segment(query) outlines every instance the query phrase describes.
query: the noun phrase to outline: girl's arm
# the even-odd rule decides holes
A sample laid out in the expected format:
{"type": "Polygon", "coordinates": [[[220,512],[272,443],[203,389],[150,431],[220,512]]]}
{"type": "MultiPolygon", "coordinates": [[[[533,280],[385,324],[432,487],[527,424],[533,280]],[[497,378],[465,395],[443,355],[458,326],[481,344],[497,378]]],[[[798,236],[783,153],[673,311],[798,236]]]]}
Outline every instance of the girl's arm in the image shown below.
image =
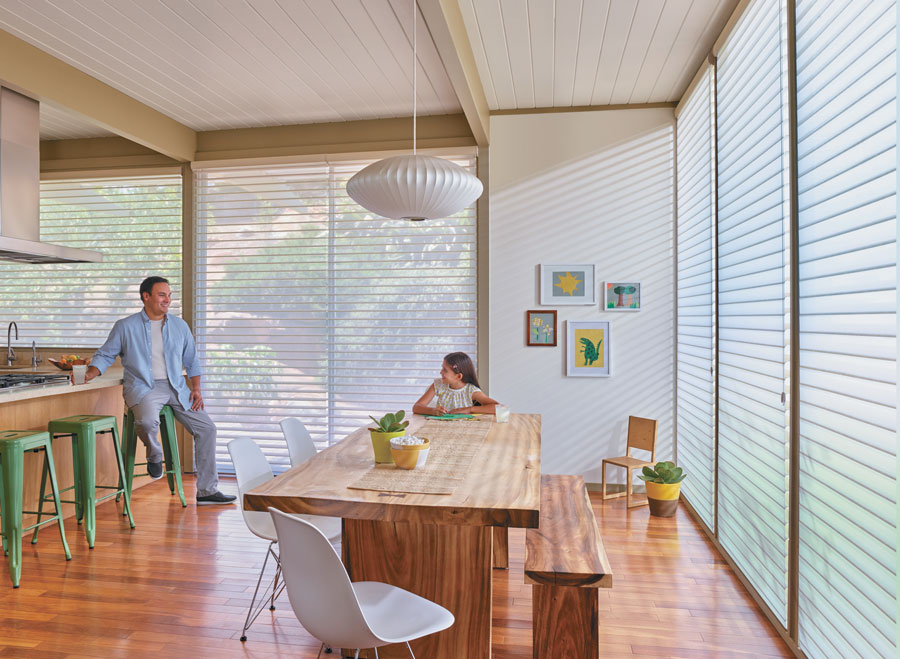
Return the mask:
{"type": "Polygon", "coordinates": [[[413,413],[427,415],[441,416],[447,413],[447,409],[442,406],[433,407],[427,406],[435,396],[434,384],[431,384],[426,391],[414,405],[413,408],[413,413]]]}
{"type": "Polygon", "coordinates": [[[473,392],[472,397],[473,401],[478,402],[479,406],[468,407],[451,410],[451,413],[466,414],[470,414],[474,413],[481,414],[494,414],[496,407],[501,403],[489,397],[480,390],[473,392]]]}

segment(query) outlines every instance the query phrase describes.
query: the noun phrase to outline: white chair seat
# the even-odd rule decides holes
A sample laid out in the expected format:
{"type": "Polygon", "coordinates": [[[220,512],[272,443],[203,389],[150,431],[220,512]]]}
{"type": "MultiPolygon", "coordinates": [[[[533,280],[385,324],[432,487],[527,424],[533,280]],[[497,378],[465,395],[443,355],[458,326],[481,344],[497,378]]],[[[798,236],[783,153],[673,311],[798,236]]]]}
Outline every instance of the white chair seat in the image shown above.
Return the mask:
{"type": "Polygon", "coordinates": [[[387,643],[399,643],[410,639],[428,635],[446,629],[454,623],[454,616],[445,608],[429,600],[397,587],[383,583],[366,581],[352,584],[364,616],[372,632],[387,643]]]}
{"type": "MultiPolygon", "coordinates": [[[[342,531],[342,526],[340,518],[301,514],[291,515],[305,520],[318,528],[326,537],[333,546],[340,546],[342,531]]],[[[251,522],[248,526],[253,533],[259,537],[274,542],[278,542],[274,523],[270,514],[266,512],[254,511],[244,511],[245,519],[251,522]]]]}

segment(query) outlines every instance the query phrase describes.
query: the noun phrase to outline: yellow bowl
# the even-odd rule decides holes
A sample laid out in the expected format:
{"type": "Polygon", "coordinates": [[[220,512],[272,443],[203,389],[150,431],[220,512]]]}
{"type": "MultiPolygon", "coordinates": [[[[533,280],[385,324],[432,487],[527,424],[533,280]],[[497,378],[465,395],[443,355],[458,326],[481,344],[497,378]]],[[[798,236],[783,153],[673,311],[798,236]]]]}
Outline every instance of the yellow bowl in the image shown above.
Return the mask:
{"type": "Polygon", "coordinates": [[[428,453],[430,449],[430,440],[424,437],[426,443],[415,445],[404,445],[396,448],[392,443],[390,449],[395,465],[399,468],[408,470],[423,466],[426,462],[428,453]]]}

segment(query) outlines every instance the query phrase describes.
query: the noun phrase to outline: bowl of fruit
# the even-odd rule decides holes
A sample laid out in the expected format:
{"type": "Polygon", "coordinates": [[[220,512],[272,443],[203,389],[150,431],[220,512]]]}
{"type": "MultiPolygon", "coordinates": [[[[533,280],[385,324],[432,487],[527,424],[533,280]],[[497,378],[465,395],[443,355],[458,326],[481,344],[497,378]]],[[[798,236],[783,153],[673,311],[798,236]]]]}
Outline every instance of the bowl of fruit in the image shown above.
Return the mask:
{"type": "Polygon", "coordinates": [[[89,362],[75,354],[62,356],[59,360],[48,358],[48,361],[53,364],[58,368],[62,370],[72,370],[72,365],[84,365],[89,362]]]}

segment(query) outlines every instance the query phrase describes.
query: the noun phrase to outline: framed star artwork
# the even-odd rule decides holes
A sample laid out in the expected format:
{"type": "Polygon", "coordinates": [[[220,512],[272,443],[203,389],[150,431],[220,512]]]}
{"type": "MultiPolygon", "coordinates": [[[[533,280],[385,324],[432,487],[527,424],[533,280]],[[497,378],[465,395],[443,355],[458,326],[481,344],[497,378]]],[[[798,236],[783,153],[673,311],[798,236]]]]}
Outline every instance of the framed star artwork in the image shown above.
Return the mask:
{"type": "Polygon", "coordinates": [[[552,265],[540,264],[540,304],[544,306],[579,305],[596,305],[595,267],[593,264],[559,265],[552,265]]]}

